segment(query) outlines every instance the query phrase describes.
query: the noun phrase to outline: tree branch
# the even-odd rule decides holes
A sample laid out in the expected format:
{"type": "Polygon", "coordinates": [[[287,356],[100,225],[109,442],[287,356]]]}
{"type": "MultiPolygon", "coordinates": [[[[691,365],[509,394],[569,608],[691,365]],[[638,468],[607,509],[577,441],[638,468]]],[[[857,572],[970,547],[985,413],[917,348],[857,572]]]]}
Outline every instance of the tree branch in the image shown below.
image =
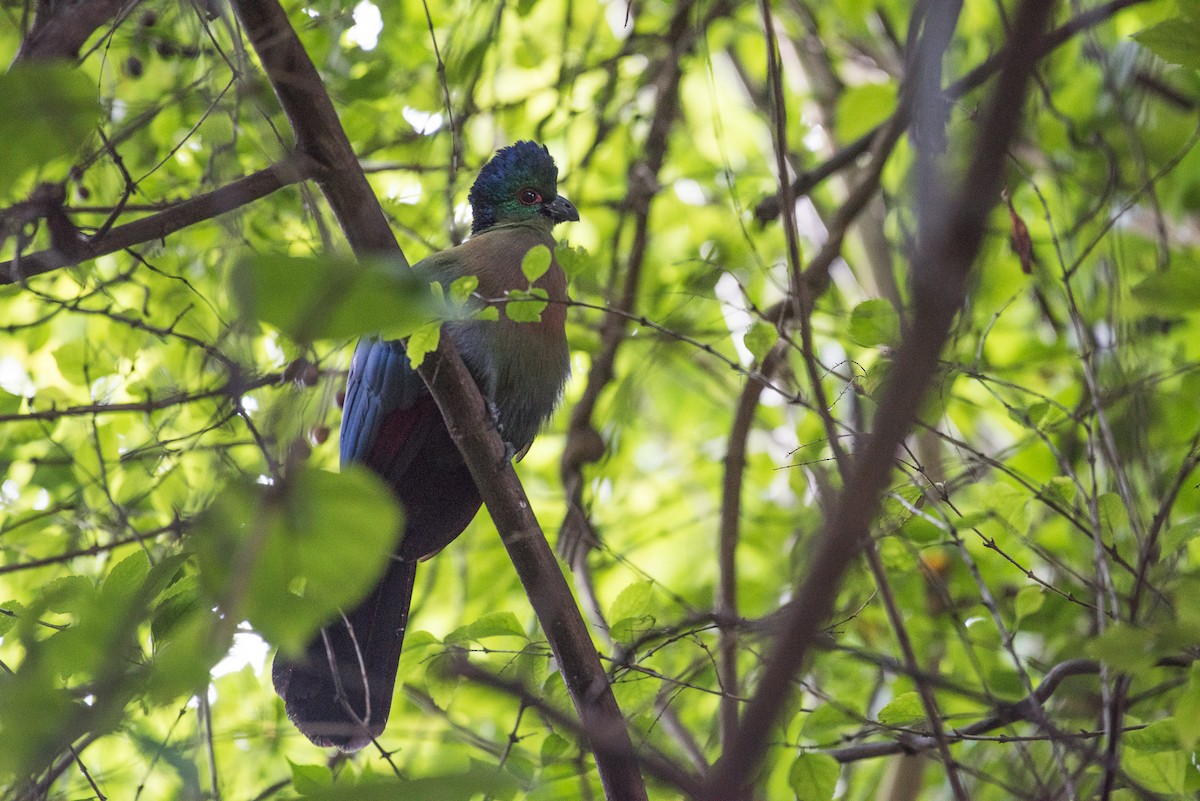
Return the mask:
{"type": "MultiPolygon", "coordinates": [[[[447,339],[443,337],[437,350],[428,356],[419,371],[446,421],[447,428],[463,456],[506,547],[551,646],[593,752],[607,797],[624,801],[646,800],[646,792],[626,726],[579,611],[534,515],[474,381],[447,339]]],[[[386,219],[362,171],[319,76],[283,11],[276,0],[234,0],[233,6],[293,127],[298,149],[317,164],[315,178],[357,255],[381,252],[403,257],[386,219]]]]}
{"type": "MultiPolygon", "coordinates": [[[[873,128],[817,166],[799,175],[792,189],[792,197],[797,198],[805,196],[831,176],[855,164],[858,159],[872,149],[881,132],[890,127],[902,130],[907,126],[909,109],[901,105],[892,117],[873,128]]],[[[1121,11],[1149,0],[1112,0],[1082,13],[1040,38],[1035,53],[1036,58],[1041,59],[1083,32],[1100,25],[1121,11]]],[[[944,93],[948,99],[958,98],[978,88],[997,73],[1008,54],[1007,46],[983,61],[945,89],[944,93]]],[[[763,198],[755,208],[754,215],[762,224],[778,217],[782,209],[779,193],[763,198]]]]}
{"type": "Polygon", "coordinates": [[[292,157],[246,176],[216,190],[183,201],[160,212],[111,229],[101,235],[78,241],[69,254],[58,247],[17,257],[0,263],[0,285],[15,283],[64,267],[72,266],[137,245],[161,239],[185,228],[239,208],[269,195],[280,189],[304,180],[309,176],[303,159],[292,157]]]}
{"type": "Polygon", "coordinates": [[[79,57],[79,51],[95,31],[125,10],[131,10],[140,0],[85,0],[74,2],[51,2],[47,0],[40,0],[33,25],[22,42],[14,62],[62,58],[75,60],[79,57]]]}
{"type": "Polygon", "coordinates": [[[914,311],[884,386],[870,436],[855,459],[849,480],[816,540],[812,565],[786,614],[776,643],[769,657],[757,692],[745,711],[737,739],[725,750],[700,797],[709,801],[740,797],[759,765],[781,708],[780,697],[788,692],[822,623],[830,615],[844,574],[860,552],[890,476],[896,448],[908,432],[937,368],[937,361],[965,295],[967,276],[981,245],[989,211],[997,202],[1006,150],[1017,133],[1029,77],[1037,62],[1042,33],[1055,4],[1044,0],[1025,0],[1017,12],[999,78],[968,171],[956,196],[921,211],[921,231],[913,261],[914,311]]]}

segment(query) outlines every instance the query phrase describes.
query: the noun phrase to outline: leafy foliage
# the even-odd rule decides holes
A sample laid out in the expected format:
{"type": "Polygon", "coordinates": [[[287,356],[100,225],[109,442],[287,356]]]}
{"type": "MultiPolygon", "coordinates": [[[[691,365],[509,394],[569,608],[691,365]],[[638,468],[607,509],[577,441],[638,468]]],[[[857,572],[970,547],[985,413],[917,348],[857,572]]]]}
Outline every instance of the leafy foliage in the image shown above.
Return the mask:
{"type": "MultiPolygon", "coordinates": [[[[486,515],[422,573],[390,726],[376,751],[330,760],[286,721],[251,631],[289,648],[371,586],[397,533],[400,511],[369,475],[337,472],[337,399],[355,335],[407,336],[414,363],[438,346],[437,301],[396,262],[353,263],[329,210],[291,158],[292,131],[228,7],[147,1],[100,24],[72,61],[43,65],[29,51],[52,4],[7,5],[0,20],[0,56],[16,60],[0,87],[0,561],[0,783],[13,798],[391,797],[599,798],[594,758],[576,729],[562,675],[486,515]]],[[[938,3],[782,0],[769,4],[782,56],[786,159],[797,191],[796,266],[783,228],[764,23],[757,3],[429,3],[398,1],[289,5],[289,13],[411,263],[464,237],[466,187],[496,146],[527,137],[548,143],[561,168],[560,188],[581,209],[554,255],[571,276],[574,378],[558,418],[518,467],[542,525],[564,548],[634,742],[689,776],[720,758],[745,699],[760,691],[780,609],[809,569],[821,524],[843,485],[836,449],[859,453],[914,309],[914,250],[927,190],[921,121],[902,138],[869,137],[905,109],[909,16],[938,3]],[[795,274],[834,240],[839,258],[802,278],[813,305],[804,307],[795,274]],[[812,348],[803,347],[799,314],[811,323],[812,348]]],[[[883,783],[916,797],[950,796],[955,775],[977,799],[1190,797],[1200,785],[1195,753],[1200,737],[1200,493],[1200,357],[1197,3],[1159,1],[1113,4],[1059,9],[1060,41],[1043,58],[1006,171],[1010,206],[997,203],[952,340],[871,531],[879,571],[858,565],[840,586],[830,627],[793,684],[773,688],[780,713],[757,782],[759,799],[873,799],[883,783]],[[906,751],[930,754],[917,773],[903,773],[906,751]]],[[[964,171],[1015,3],[965,3],[942,62],[947,172],[964,171]]],[[[547,302],[532,292],[508,300],[508,317],[537,320],[547,302]]],[[[688,792],[647,769],[655,799],[688,792]]],[[[460,305],[474,289],[470,282],[433,290],[460,305]]],[[[532,283],[550,263],[540,250],[523,266],[532,283]]]]}

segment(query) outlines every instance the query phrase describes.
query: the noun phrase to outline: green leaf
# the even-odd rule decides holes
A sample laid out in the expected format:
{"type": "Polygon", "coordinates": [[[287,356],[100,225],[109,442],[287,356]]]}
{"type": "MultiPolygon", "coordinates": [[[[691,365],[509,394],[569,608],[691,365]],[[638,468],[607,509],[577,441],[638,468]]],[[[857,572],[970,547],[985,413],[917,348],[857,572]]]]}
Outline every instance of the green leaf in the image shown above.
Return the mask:
{"type": "Polygon", "coordinates": [[[513,613],[508,611],[487,614],[475,621],[456,630],[447,636],[445,640],[449,645],[468,641],[478,641],[489,637],[500,636],[514,636],[526,639],[527,634],[513,613]]]}
{"type": "Polygon", "coordinates": [[[541,321],[542,314],[548,304],[546,291],[539,288],[534,288],[526,292],[515,291],[507,293],[507,300],[504,307],[506,317],[514,322],[523,323],[537,323],[541,321]]]}
{"type": "Polygon", "coordinates": [[[471,275],[465,275],[454,280],[449,289],[449,293],[450,302],[459,305],[465,305],[469,300],[473,292],[477,289],[479,281],[477,276],[471,275]]]}
{"type": "Polygon", "coordinates": [[[1028,586],[1021,589],[1017,594],[1014,601],[1014,610],[1018,622],[1042,609],[1045,599],[1045,592],[1041,586],[1028,586]]]}
{"type": "Polygon", "coordinates": [[[440,322],[435,321],[423,325],[411,334],[406,343],[406,354],[413,368],[417,370],[422,364],[427,354],[437,349],[440,339],[441,326],[440,322]]]}
{"type": "Polygon", "coordinates": [[[895,309],[887,300],[876,299],[861,302],[852,310],[848,334],[858,344],[868,347],[893,344],[899,340],[899,319],[895,309]]]}
{"type": "Polygon", "coordinates": [[[754,357],[757,363],[761,363],[778,339],[778,332],[774,326],[762,321],[756,321],[744,337],[744,344],[754,357]]]}
{"type": "Polygon", "coordinates": [[[333,785],[333,774],[329,767],[325,765],[298,764],[289,759],[288,762],[291,768],[293,789],[300,795],[305,796],[333,785]]]}
{"type": "MultiPolygon", "coordinates": [[[[1182,315],[1194,313],[1200,309],[1200,264],[1185,262],[1172,264],[1169,270],[1152,274],[1132,288],[1132,297],[1146,313],[1158,315],[1182,315]]],[[[1194,53],[1200,54],[1200,50],[1194,43],[1200,39],[1194,39],[1189,46],[1194,53]]]]}
{"type": "Polygon", "coordinates": [[[1168,19],[1133,34],[1132,38],[1168,63],[1193,68],[1200,68],[1200,48],[1196,47],[1200,39],[1200,18],[1181,16],[1168,19]]]}
{"type": "Polygon", "coordinates": [[[890,726],[902,726],[925,720],[925,711],[918,693],[914,692],[908,692],[897,696],[880,710],[877,717],[880,723],[890,726]]]}
{"type": "Polygon", "coordinates": [[[527,785],[533,780],[536,773],[536,767],[531,760],[513,753],[510,753],[504,764],[505,770],[513,775],[523,785],[527,785]]]}
{"type": "Polygon", "coordinates": [[[260,254],[242,259],[232,277],[235,298],[244,317],[261,320],[281,330],[295,342],[303,344],[320,339],[345,339],[377,332],[387,338],[402,338],[423,325],[434,313],[435,306],[429,285],[397,260],[375,259],[362,262],[333,256],[315,257],[293,257],[275,254],[260,254]]]}
{"type": "Polygon", "coordinates": [[[828,801],[833,797],[840,774],[840,766],[836,759],[826,754],[804,753],[797,756],[789,771],[789,784],[798,801],[828,801]]]}
{"type": "Polygon", "coordinates": [[[653,584],[648,579],[628,584],[618,595],[609,609],[608,616],[609,620],[616,620],[644,615],[650,611],[653,588],[653,584]]]}
{"type": "Polygon", "coordinates": [[[518,788],[518,784],[511,776],[492,765],[475,762],[463,773],[409,779],[393,777],[384,778],[367,774],[362,780],[353,783],[346,781],[344,772],[332,786],[312,788],[304,797],[309,801],[396,801],[400,799],[469,799],[482,795],[498,799],[511,799],[518,788]]]}
{"type": "Polygon", "coordinates": [[[353,466],[339,474],[311,468],[298,471],[277,487],[246,483],[228,486],[198,524],[195,542],[201,585],[217,605],[236,604],[225,613],[249,620],[265,637],[291,652],[299,649],[319,626],[329,621],[339,607],[349,607],[361,599],[381,575],[401,531],[401,513],[390,489],[368,469],[353,466]]]}
{"type": "Polygon", "coordinates": [[[1069,506],[1073,501],[1076,495],[1077,487],[1076,483],[1069,476],[1055,476],[1043,486],[1043,496],[1058,501],[1063,505],[1069,506]]]}
{"type": "Polygon", "coordinates": [[[864,84],[851,88],[840,95],[837,106],[837,135],[840,142],[849,142],[858,138],[886,120],[894,111],[896,106],[897,89],[894,83],[884,84],[864,84]]]}
{"type": "Polygon", "coordinates": [[[554,762],[565,754],[570,750],[571,745],[566,739],[555,733],[551,732],[546,737],[542,743],[540,751],[540,758],[543,765],[554,762]]]}
{"type": "Polygon", "coordinates": [[[150,570],[149,556],[143,551],[138,550],[115,565],[105,578],[100,588],[101,596],[105,598],[132,597],[141,587],[150,570]]]}
{"type": "Polygon", "coordinates": [[[610,627],[610,634],[617,642],[628,643],[636,639],[655,624],[651,601],[653,586],[650,581],[637,581],[624,588],[615,600],[609,610],[608,619],[613,622],[610,627]]]}
{"type": "MultiPolygon", "coordinates": [[[[5,156],[0,163],[0,197],[7,195],[10,187],[26,170],[40,170],[50,163],[62,159],[62,175],[66,174],[66,160],[75,156],[91,134],[99,119],[98,88],[84,71],[66,63],[41,63],[21,62],[0,76],[0,142],[4,143],[5,156]]],[[[53,180],[51,175],[41,175],[43,180],[53,180]]]]}
{"type": "Polygon", "coordinates": [[[1193,751],[1200,736],[1200,662],[1193,662],[1189,669],[1188,683],[1176,702],[1173,718],[1179,742],[1185,750],[1193,751]]]}
{"type": "Polygon", "coordinates": [[[575,247],[561,242],[555,249],[555,259],[569,279],[585,272],[590,272],[594,270],[594,257],[582,247],[575,247]]]}
{"type": "Polygon", "coordinates": [[[1179,750],[1180,745],[1177,735],[1177,728],[1174,720],[1168,718],[1152,722],[1143,728],[1130,731],[1125,734],[1125,745],[1129,748],[1148,753],[1159,753],[1179,750]]]}
{"type": "MultiPolygon", "coordinates": [[[[42,589],[42,602],[46,609],[53,612],[78,614],[95,601],[96,587],[92,580],[83,575],[73,575],[58,578],[52,581],[42,589]]],[[[0,621],[9,621],[8,617],[2,617],[0,621]]]]}
{"type": "Polygon", "coordinates": [[[1155,633],[1149,629],[1135,628],[1124,625],[1119,625],[1110,628],[1102,634],[1089,642],[1085,648],[1087,654],[1104,662],[1112,668],[1125,672],[1133,672],[1151,667],[1158,658],[1154,648],[1155,633]]]}
{"type": "Polygon", "coordinates": [[[1147,752],[1129,749],[1123,753],[1122,766],[1130,775],[1152,793],[1176,796],[1182,795],[1186,789],[1186,781],[1189,762],[1189,755],[1179,750],[1159,752],[1147,752]]]}
{"type": "Polygon", "coordinates": [[[550,267],[552,260],[552,254],[547,246],[539,244],[530,249],[522,259],[521,270],[531,285],[544,275],[550,267]]]}
{"type": "Polygon", "coordinates": [[[839,708],[834,704],[825,703],[819,706],[811,712],[804,716],[801,732],[805,738],[815,741],[820,741],[834,736],[844,727],[853,723],[854,719],[844,710],[839,708]]]}

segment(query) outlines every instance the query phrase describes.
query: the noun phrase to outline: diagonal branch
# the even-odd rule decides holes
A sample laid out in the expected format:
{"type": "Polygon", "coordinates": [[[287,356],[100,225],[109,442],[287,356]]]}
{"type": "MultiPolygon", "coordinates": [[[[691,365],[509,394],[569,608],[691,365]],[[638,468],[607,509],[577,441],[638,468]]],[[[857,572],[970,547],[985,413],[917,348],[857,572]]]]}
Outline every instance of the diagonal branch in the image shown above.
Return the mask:
{"type": "MultiPolygon", "coordinates": [[[[506,454],[477,387],[449,341],[443,337],[438,349],[427,357],[419,370],[446,421],[447,428],[463,456],[513,562],[551,646],[593,752],[607,797],[624,801],[646,800],[646,792],[628,731],[579,611],[506,454]]],[[[316,179],[356,254],[382,252],[401,257],[400,249],[355,156],[319,76],[277,0],[234,0],[232,5],[295,132],[297,149],[313,160],[316,179]]]]}
{"type": "Polygon", "coordinates": [[[64,267],[72,266],[137,245],[161,239],[185,228],[239,208],[307,178],[307,169],[302,159],[288,158],[215,190],[183,201],[160,212],[111,229],[100,235],[73,243],[69,253],[60,248],[54,248],[13,258],[0,264],[0,285],[14,283],[64,267]]]}
{"type": "Polygon", "coordinates": [[[140,0],[84,0],[80,2],[58,3],[47,0],[40,0],[32,27],[22,42],[15,61],[30,61],[68,58],[77,59],[80,50],[95,31],[123,12],[128,13],[140,0]]]}
{"type": "MultiPolygon", "coordinates": [[[[890,118],[873,128],[814,168],[799,175],[790,195],[795,198],[806,196],[831,176],[854,165],[858,159],[873,149],[884,131],[890,128],[902,131],[908,124],[910,109],[902,104],[890,118]]],[[[1083,12],[1040,38],[1035,54],[1038,59],[1045,57],[1081,33],[1093,29],[1127,8],[1144,3],[1150,0],[1110,0],[1108,2],[1083,12]]],[[[957,99],[982,86],[997,73],[1008,54],[1008,49],[1003,49],[990,56],[946,88],[944,92],[947,99],[957,99]]],[[[762,224],[774,219],[782,212],[781,196],[777,193],[764,198],[757,205],[753,214],[762,224]]]]}
{"type": "Polygon", "coordinates": [[[871,433],[854,463],[848,480],[816,541],[811,568],[786,612],[774,647],[767,661],[757,693],[747,707],[737,738],[727,747],[700,797],[709,801],[741,797],[761,761],[781,708],[780,697],[788,692],[820,627],[831,613],[843,576],[862,549],[892,471],[895,451],[910,429],[937,369],[938,357],[948,338],[952,322],[964,302],[967,276],[981,246],[988,215],[998,198],[1005,153],[1017,133],[1029,78],[1037,63],[1040,39],[1055,3],[1042,0],[1025,0],[1017,12],[999,78],[968,169],[955,198],[942,191],[940,202],[921,209],[921,232],[913,260],[914,312],[883,389],[871,433]]]}

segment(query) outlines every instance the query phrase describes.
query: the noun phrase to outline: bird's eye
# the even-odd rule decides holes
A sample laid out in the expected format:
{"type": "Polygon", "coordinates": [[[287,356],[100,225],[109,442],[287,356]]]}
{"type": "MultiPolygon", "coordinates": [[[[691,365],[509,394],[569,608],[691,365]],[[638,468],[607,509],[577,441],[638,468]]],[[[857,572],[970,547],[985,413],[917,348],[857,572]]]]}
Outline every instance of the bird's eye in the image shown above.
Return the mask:
{"type": "Polygon", "coordinates": [[[542,198],[539,193],[532,189],[527,188],[520,191],[518,195],[518,200],[525,205],[533,205],[541,202],[542,198]]]}

